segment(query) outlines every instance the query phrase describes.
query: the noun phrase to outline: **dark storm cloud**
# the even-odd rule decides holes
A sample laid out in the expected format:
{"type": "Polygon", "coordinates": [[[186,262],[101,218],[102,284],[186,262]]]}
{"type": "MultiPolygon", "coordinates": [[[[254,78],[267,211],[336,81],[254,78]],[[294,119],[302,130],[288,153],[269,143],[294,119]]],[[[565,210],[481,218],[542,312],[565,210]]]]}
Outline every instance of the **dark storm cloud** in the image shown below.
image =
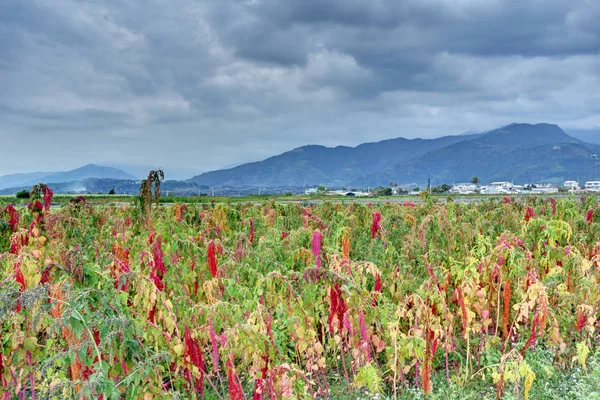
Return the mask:
{"type": "Polygon", "coordinates": [[[198,172],[246,160],[256,160],[306,143],[351,144],[399,136],[429,137],[490,128],[515,121],[560,123],[563,127],[590,128],[600,125],[600,4],[595,0],[301,0],[127,0],[84,1],[66,0],[4,0],[0,13],[0,135],[11,151],[0,150],[0,174],[22,170],[70,168],[89,162],[140,165],[161,165],[198,172]],[[28,146],[21,138],[44,146],[28,146]]]}

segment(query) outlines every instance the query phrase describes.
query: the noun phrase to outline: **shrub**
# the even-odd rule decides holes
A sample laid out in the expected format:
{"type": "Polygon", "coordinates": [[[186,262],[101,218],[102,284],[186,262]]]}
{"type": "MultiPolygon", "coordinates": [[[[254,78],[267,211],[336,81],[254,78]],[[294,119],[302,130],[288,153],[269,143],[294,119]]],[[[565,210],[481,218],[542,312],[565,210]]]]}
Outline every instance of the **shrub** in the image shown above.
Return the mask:
{"type": "Polygon", "coordinates": [[[23,190],[16,193],[16,198],[21,199],[27,199],[31,197],[30,192],[26,190],[23,190]]]}

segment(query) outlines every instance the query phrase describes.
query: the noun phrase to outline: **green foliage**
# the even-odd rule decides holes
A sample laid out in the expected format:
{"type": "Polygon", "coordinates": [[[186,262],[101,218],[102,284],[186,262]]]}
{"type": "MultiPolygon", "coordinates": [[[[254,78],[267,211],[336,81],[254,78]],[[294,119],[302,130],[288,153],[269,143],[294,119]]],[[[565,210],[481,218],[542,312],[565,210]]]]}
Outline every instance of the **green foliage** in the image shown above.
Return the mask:
{"type": "Polygon", "coordinates": [[[240,382],[249,399],[258,386],[267,398],[347,397],[450,398],[576,398],[575,394],[597,395],[600,366],[599,334],[600,282],[598,276],[600,224],[585,217],[599,207],[594,197],[556,202],[534,197],[507,203],[494,199],[472,204],[440,203],[424,192],[424,204],[379,204],[326,202],[313,206],[269,200],[258,203],[149,205],[148,224],[135,223],[140,209],[134,206],[94,206],[82,201],[47,211],[34,211],[18,206],[19,224],[11,229],[8,212],[0,212],[0,379],[7,397],[30,397],[33,389],[39,398],[193,398],[203,388],[206,398],[228,398],[229,378],[240,382]],[[536,215],[525,221],[528,206],[536,215]]]}
{"type": "Polygon", "coordinates": [[[379,196],[391,196],[393,193],[392,188],[388,187],[384,188],[383,187],[379,187],[375,189],[375,193],[379,196]]]}
{"type": "Polygon", "coordinates": [[[432,190],[433,193],[437,193],[437,194],[449,192],[451,188],[451,186],[445,183],[440,186],[433,187],[432,190]]]}
{"type": "Polygon", "coordinates": [[[359,387],[366,386],[371,394],[376,394],[381,393],[382,389],[382,384],[378,369],[371,363],[369,363],[361,367],[360,367],[355,377],[355,384],[359,387]]]}
{"type": "Polygon", "coordinates": [[[31,196],[30,192],[27,190],[22,190],[16,193],[16,198],[19,199],[29,199],[31,196]]]}

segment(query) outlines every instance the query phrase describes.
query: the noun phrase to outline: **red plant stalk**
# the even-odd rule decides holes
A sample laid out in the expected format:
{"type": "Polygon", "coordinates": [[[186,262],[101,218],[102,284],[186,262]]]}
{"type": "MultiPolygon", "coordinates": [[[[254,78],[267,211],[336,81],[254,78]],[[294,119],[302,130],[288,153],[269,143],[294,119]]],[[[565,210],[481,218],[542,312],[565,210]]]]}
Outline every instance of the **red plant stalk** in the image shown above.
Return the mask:
{"type": "Polygon", "coordinates": [[[539,319],[538,317],[538,313],[536,312],[533,319],[531,328],[531,332],[529,337],[521,351],[521,355],[524,356],[526,350],[530,347],[535,347],[535,346],[537,339],[537,331],[539,319]]]}
{"type": "Polygon", "coordinates": [[[380,235],[381,226],[380,223],[382,217],[380,212],[376,211],[372,213],[371,234],[371,239],[375,239],[376,236],[380,235]]]}
{"type": "Polygon", "coordinates": [[[382,286],[381,283],[381,278],[380,274],[377,274],[375,284],[374,286],[373,301],[372,303],[373,307],[377,306],[377,299],[381,291],[382,286]]]}
{"type": "Polygon", "coordinates": [[[24,276],[20,267],[20,263],[19,262],[15,262],[14,266],[15,276],[16,281],[20,286],[20,290],[21,292],[25,291],[26,287],[24,276]]]}
{"type": "Polygon", "coordinates": [[[466,306],[464,301],[464,297],[462,292],[462,288],[459,286],[456,288],[457,300],[461,308],[462,323],[463,333],[463,337],[466,338],[467,336],[467,313],[466,306]]]}
{"type": "Polygon", "coordinates": [[[344,316],[347,310],[346,304],[344,300],[341,296],[340,284],[336,284],[330,288],[330,314],[328,318],[328,323],[329,331],[333,334],[333,319],[336,317],[338,320],[338,332],[341,333],[344,326],[344,316]]]}
{"type": "Polygon", "coordinates": [[[343,327],[345,327],[348,332],[349,335],[352,336],[354,335],[354,331],[351,324],[347,314],[346,314],[343,319],[343,327]]]}
{"type": "MultiPolygon", "coordinates": [[[[20,292],[24,292],[26,289],[26,285],[24,276],[20,267],[20,263],[15,261],[14,265],[15,277],[16,282],[20,285],[20,292]]],[[[20,312],[22,306],[20,300],[17,304],[16,308],[16,312],[20,312]]]]}
{"type": "MultiPolygon", "coordinates": [[[[200,377],[195,379],[195,386],[196,390],[200,393],[201,397],[203,396],[204,382],[204,362],[200,345],[198,340],[191,337],[191,332],[186,325],[184,335],[184,346],[185,354],[189,359],[192,364],[197,367],[200,372],[200,377]]],[[[190,381],[190,385],[194,383],[190,381]]]]}
{"type": "Polygon", "coordinates": [[[266,348],[266,353],[262,357],[265,364],[261,370],[261,378],[257,379],[255,383],[255,389],[253,395],[253,400],[264,400],[265,387],[266,379],[267,381],[268,367],[269,361],[268,348],[266,348]]]}
{"type": "Polygon", "coordinates": [[[18,229],[19,220],[19,216],[20,217],[18,212],[12,204],[10,204],[5,207],[5,211],[9,216],[9,220],[8,222],[10,230],[14,232],[18,229]]]}
{"type": "Polygon", "coordinates": [[[155,322],[155,317],[156,309],[156,305],[154,305],[154,306],[150,311],[148,315],[148,319],[153,325],[155,322]]]}
{"type": "Polygon", "coordinates": [[[207,252],[207,257],[208,261],[209,269],[213,278],[217,277],[218,270],[216,256],[216,247],[214,241],[210,241],[208,245],[207,252]]]}
{"type": "Polygon", "coordinates": [[[313,233],[312,246],[312,253],[315,259],[316,265],[319,269],[321,266],[321,243],[323,235],[322,234],[319,230],[315,230],[313,233]]]}
{"type": "Polygon", "coordinates": [[[528,222],[534,217],[536,216],[535,211],[532,207],[528,206],[526,209],[525,217],[525,221],[528,222]]]}
{"type": "Polygon", "coordinates": [[[53,192],[51,188],[45,185],[42,185],[41,188],[43,196],[44,207],[45,211],[49,211],[51,203],[51,201],[53,197],[53,192]]]}
{"type": "Polygon", "coordinates": [[[127,291],[129,279],[127,279],[119,285],[119,281],[121,280],[121,275],[130,272],[129,259],[129,251],[124,248],[124,246],[120,246],[116,242],[113,247],[114,252],[115,256],[115,277],[114,288],[123,291],[127,291]]]}
{"type": "Polygon", "coordinates": [[[347,233],[345,233],[342,239],[342,256],[343,260],[347,260],[346,261],[350,259],[350,254],[351,246],[349,237],[347,233]]]}
{"type": "Polygon", "coordinates": [[[366,361],[369,363],[371,359],[369,346],[369,342],[367,334],[366,324],[364,318],[364,314],[363,312],[359,312],[359,319],[361,330],[361,337],[363,341],[363,346],[365,350],[366,361]]]}
{"type": "Polygon", "coordinates": [[[580,334],[587,321],[587,318],[583,313],[581,309],[582,308],[578,308],[577,312],[576,329],[580,334]]]}
{"type": "MultiPolygon", "coordinates": [[[[149,237],[150,243],[153,243],[151,270],[149,276],[159,291],[163,291],[166,287],[162,280],[166,271],[166,267],[163,260],[164,255],[162,249],[162,242],[160,237],[155,239],[155,233],[152,233],[149,237]]],[[[148,254],[144,252],[141,257],[142,257],[142,266],[144,262],[144,256],[148,254]]]]}
{"type": "Polygon", "coordinates": [[[586,222],[591,223],[593,222],[594,211],[595,210],[591,209],[587,211],[586,218],[586,222]]]}
{"type": "Polygon", "coordinates": [[[423,364],[421,371],[421,380],[423,392],[427,395],[431,392],[431,360],[436,350],[432,348],[434,340],[434,334],[432,330],[428,327],[426,330],[426,345],[423,364]]]}
{"type": "Polygon", "coordinates": [[[219,362],[218,345],[217,340],[218,342],[217,336],[214,330],[213,320],[212,315],[212,311],[209,316],[209,333],[211,341],[212,350],[213,366],[213,372],[218,374],[219,362]]]}
{"type": "Polygon", "coordinates": [[[29,241],[29,237],[26,232],[22,231],[21,232],[13,234],[11,237],[10,253],[13,254],[17,255],[22,248],[28,245],[29,241]]]}
{"type": "Polygon", "coordinates": [[[341,297],[341,292],[338,285],[338,303],[337,308],[338,330],[340,332],[342,332],[343,326],[344,317],[347,310],[347,307],[345,302],[342,296],[341,297]]]}
{"type": "Polygon", "coordinates": [[[27,206],[31,213],[37,213],[41,212],[44,208],[43,204],[38,200],[36,200],[34,201],[29,203],[28,206],[27,206]]]}
{"type": "Polygon", "coordinates": [[[30,351],[26,349],[26,354],[28,365],[29,363],[30,371],[29,375],[30,381],[31,399],[34,400],[36,399],[35,387],[34,374],[32,355],[30,351]]]}
{"type": "Polygon", "coordinates": [[[156,273],[162,278],[166,272],[166,267],[163,260],[164,254],[162,248],[162,240],[159,236],[154,243],[153,251],[153,255],[154,267],[156,273]]]}
{"type": "Polygon", "coordinates": [[[503,330],[504,338],[508,338],[509,334],[508,328],[509,320],[510,307],[511,295],[511,284],[510,280],[506,280],[504,285],[503,308],[503,330]]]}
{"type": "Polygon", "coordinates": [[[250,222],[250,228],[249,239],[250,243],[254,243],[255,231],[255,223],[254,219],[251,219],[250,222]]]}
{"type": "Polygon", "coordinates": [[[246,399],[238,376],[234,369],[233,362],[233,353],[226,363],[227,372],[228,378],[228,388],[230,400],[241,400],[246,399]]]}
{"type": "Polygon", "coordinates": [[[337,313],[339,297],[339,283],[338,285],[332,286],[330,289],[330,314],[328,318],[328,322],[329,330],[332,334],[333,332],[333,319],[337,313]]]}
{"type": "Polygon", "coordinates": [[[552,198],[548,200],[550,201],[552,208],[552,216],[555,216],[557,211],[557,204],[556,199],[552,198]]]}
{"type": "Polygon", "coordinates": [[[422,249],[425,250],[427,242],[426,243],[425,229],[426,227],[432,219],[432,215],[428,215],[423,221],[419,227],[418,236],[419,234],[419,240],[421,244],[422,249]]]}

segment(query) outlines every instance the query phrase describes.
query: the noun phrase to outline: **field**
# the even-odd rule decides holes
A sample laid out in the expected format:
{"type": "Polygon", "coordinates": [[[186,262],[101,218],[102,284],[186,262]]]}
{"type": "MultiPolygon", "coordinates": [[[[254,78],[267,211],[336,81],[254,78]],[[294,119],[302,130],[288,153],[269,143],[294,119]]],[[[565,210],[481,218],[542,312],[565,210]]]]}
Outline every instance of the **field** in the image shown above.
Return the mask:
{"type": "Polygon", "coordinates": [[[0,211],[0,378],[4,399],[63,398],[143,399],[176,398],[238,399],[323,398],[555,399],[600,398],[600,321],[600,210],[596,199],[496,198],[468,204],[425,197],[420,205],[407,202],[367,204],[359,202],[326,202],[316,205],[260,199],[246,203],[212,203],[157,205],[143,198],[123,205],[89,203],[82,197],[50,209],[52,193],[43,187],[36,190],[29,206],[4,205],[0,211]]]}

